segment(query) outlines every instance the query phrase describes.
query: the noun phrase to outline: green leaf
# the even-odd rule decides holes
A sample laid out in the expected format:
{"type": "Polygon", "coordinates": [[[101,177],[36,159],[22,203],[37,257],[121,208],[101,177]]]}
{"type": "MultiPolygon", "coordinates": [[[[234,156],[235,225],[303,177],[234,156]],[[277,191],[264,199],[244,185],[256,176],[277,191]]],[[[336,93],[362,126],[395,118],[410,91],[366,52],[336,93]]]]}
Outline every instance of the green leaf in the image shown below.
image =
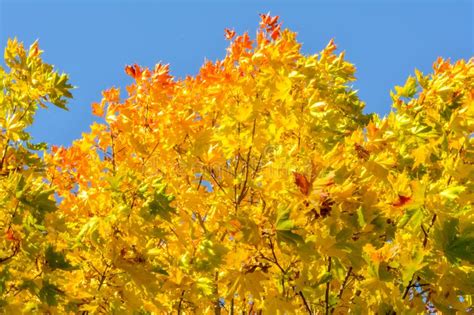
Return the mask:
{"type": "Polygon", "coordinates": [[[167,221],[171,221],[171,214],[175,212],[175,209],[169,205],[175,199],[171,196],[166,195],[161,191],[157,191],[154,195],[152,200],[148,204],[150,214],[159,216],[167,221]]]}
{"type": "Polygon", "coordinates": [[[169,274],[164,268],[157,266],[155,266],[151,268],[151,272],[158,273],[162,275],[169,276],[169,274]]]}
{"type": "Polygon", "coordinates": [[[97,230],[99,223],[100,220],[99,217],[94,216],[88,220],[86,224],[83,225],[76,238],[76,240],[78,243],[82,241],[83,237],[87,234],[89,234],[97,230]]]}
{"type": "MultiPolygon", "coordinates": [[[[381,262],[379,266],[378,271],[379,279],[383,281],[391,281],[394,279],[394,275],[389,271],[388,264],[385,262],[381,262]]],[[[403,278],[403,275],[402,276],[403,278]]]]}
{"type": "Polygon", "coordinates": [[[414,135],[423,139],[438,138],[439,136],[437,132],[431,126],[427,125],[420,124],[410,128],[410,132],[414,135]]]}
{"type": "Polygon", "coordinates": [[[40,187],[39,189],[31,193],[27,194],[24,192],[19,193],[17,190],[17,195],[19,194],[22,196],[21,200],[24,204],[29,206],[31,208],[31,212],[32,216],[36,219],[40,226],[43,221],[46,213],[55,211],[57,209],[55,201],[49,197],[54,193],[54,189],[48,189],[44,190],[44,187],[40,187]]]}
{"type": "Polygon", "coordinates": [[[34,144],[27,141],[26,144],[27,148],[31,150],[38,151],[46,150],[48,148],[48,144],[44,142],[42,142],[34,144]]]}
{"type": "Polygon", "coordinates": [[[471,263],[474,263],[474,236],[472,232],[472,225],[470,225],[460,233],[458,226],[460,221],[457,219],[449,219],[444,222],[442,226],[437,228],[435,232],[435,240],[440,243],[445,254],[449,262],[453,263],[457,263],[461,260],[465,260],[471,263]]]}
{"type": "Polygon", "coordinates": [[[45,253],[45,258],[48,265],[52,270],[59,269],[65,270],[69,270],[73,269],[73,267],[66,259],[62,253],[54,251],[53,245],[49,245],[46,250],[45,253]]]}
{"type": "Polygon", "coordinates": [[[6,287],[6,281],[8,281],[10,277],[10,272],[9,274],[8,268],[5,267],[0,273],[0,294],[1,294],[5,291],[6,287]]]}
{"type": "Polygon", "coordinates": [[[451,262],[458,261],[459,259],[467,261],[474,264],[474,237],[470,237],[460,236],[460,237],[447,244],[446,243],[445,251],[446,255],[451,262]]]}
{"type": "Polygon", "coordinates": [[[441,192],[440,195],[448,199],[453,200],[459,197],[459,195],[467,188],[464,186],[452,186],[454,187],[450,187],[441,192]]]}
{"type": "Polygon", "coordinates": [[[285,242],[292,245],[296,245],[300,244],[304,242],[303,238],[298,234],[295,233],[291,231],[279,230],[277,230],[277,238],[279,242],[285,242]]]}
{"type": "Polygon", "coordinates": [[[277,217],[276,228],[277,238],[279,242],[285,242],[292,245],[297,245],[304,242],[303,238],[298,234],[291,231],[296,229],[293,222],[289,217],[290,211],[289,207],[280,207],[277,211],[277,217]]]}
{"type": "Polygon", "coordinates": [[[423,213],[421,209],[422,208],[413,208],[411,209],[406,209],[402,217],[398,223],[398,227],[403,228],[404,228],[409,222],[411,226],[419,226],[421,223],[423,219],[423,213]]]}
{"type": "Polygon", "coordinates": [[[316,286],[318,286],[322,284],[330,282],[333,278],[333,277],[331,273],[326,271],[321,275],[316,284],[316,286]]]}
{"type": "Polygon", "coordinates": [[[39,297],[41,301],[46,303],[51,306],[56,306],[58,303],[56,297],[61,291],[60,291],[58,287],[52,284],[45,280],[43,280],[43,285],[38,294],[39,297]]]}
{"type": "Polygon", "coordinates": [[[359,225],[361,228],[365,227],[366,223],[364,216],[364,211],[362,207],[359,207],[357,210],[357,221],[359,225]]]}

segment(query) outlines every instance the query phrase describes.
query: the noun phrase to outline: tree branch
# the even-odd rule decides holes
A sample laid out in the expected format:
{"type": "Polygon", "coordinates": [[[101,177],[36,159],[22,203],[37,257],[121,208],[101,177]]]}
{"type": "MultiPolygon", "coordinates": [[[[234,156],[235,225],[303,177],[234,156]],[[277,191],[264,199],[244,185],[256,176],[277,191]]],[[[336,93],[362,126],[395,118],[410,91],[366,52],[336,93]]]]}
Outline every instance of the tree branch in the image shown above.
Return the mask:
{"type": "Polygon", "coordinates": [[[302,300],[308,313],[308,314],[313,315],[313,313],[307,301],[306,300],[302,291],[298,291],[300,292],[298,293],[302,300]]]}
{"type": "Polygon", "coordinates": [[[339,291],[338,296],[339,300],[342,297],[344,290],[348,282],[350,276],[352,272],[352,267],[353,266],[349,267],[345,277],[339,291]]]}
{"type": "Polygon", "coordinates": [[[13,258],[19,252],[19,248],[20,248],[19,242],[17,242],[14,246],[11,254],[5,257],[0,258],[0,264],[1,264],[13,258]]]}
{"type": "Polygon", "coordinates": [[[402,297],[402,300],[404,300],[408,294],[409,291],[413,286],[412,287],[413,277],[409,282],[405,289],[404,293],[402,297]]]}
{"type": "MultiPolygon", "coordinates": [[[[330,310],[329,301],[330,285],[330,281],[329,280],[326,284],[325,297],[325,314],[328,315],[329,315],[329,308],[330,310]]],[[[327,270],[329,274],[331,271],[332,259],[330,256],[328,259],[328,265],[327,270]]]]}
{"type": "Polygon", "coordinates": [[[423,224],[421,227],[424,234],[423,247],[425,248],[427,244],[428,240],[428,235],[435,222],[437,218],[437,214],[434,214],[432,218],[431,222],[427,230],[424,229],[423,224]]]}
{"type": "Polygon", "coordinates": [[[177,313],[179,315],[181,315],[182,302],[183,302],[185,290],[182,290],[178,306],[177,313]]]}

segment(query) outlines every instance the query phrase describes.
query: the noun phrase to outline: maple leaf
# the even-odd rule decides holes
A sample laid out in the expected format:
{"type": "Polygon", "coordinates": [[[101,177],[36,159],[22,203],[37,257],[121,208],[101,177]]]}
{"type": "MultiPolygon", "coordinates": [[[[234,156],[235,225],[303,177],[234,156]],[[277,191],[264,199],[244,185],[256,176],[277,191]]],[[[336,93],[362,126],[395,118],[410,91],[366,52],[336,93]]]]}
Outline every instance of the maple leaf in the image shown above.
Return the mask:
{"type": "Polygon", "coordinates": [[[297,172],[293,172],[295,183],[299,188],[301,192],[302,193],[307,196],[309,193],[311,188],[311,184],[308,180],[305,175],[297,172]]]}
{"type": "Polygon", "coordinates": [[[136,64],[132,65],[127,65],[125,68],[125,70],[126,74],[127,74],[133,78],[136,79],[140,78],[140,77],[142,73],[142,69],[136,64]]]}
{"type": "Polygon", "coordinates": [[[232,40],[235,36],[236,34],[234,30],[231,30],[226,28],[225,31],[225,38],[228,40],[232,40]]]}
{"type": "Polygon", "coordinates": [[[398,199],[394,202],[391,204],[395,207],[401,207],[405,205],[411,201],[412,199],[412,198],[408,196],[398,195],[398,199]]]}
{"type": "Polygon", "coordinates": [[[472,156],[474,60],[454,62],[440,59],[434,64],[434,73],[423,75],[418,71],[392,93],[394,110],[384,117],[363,114],[364,104],[351,87],[356,67],[346,61],[344,53],[335,54],[336,46],[333,40],[318,54],[304,55],[293,31],[283,29],[278,17],[262,13],[255,43],[247,33],[240,35],[228,29],[223,32],[230,43],[224,59],[205,62],[197,75],[174,80],[167,65],[159,63],[151,70],[135,64],[125,67],[125,73],[135,79],[123,100],[117,88],[105,90],[99,103],[91,105],[94,114],[107,116],[66,148],[32,143],[28,131],[36,111],[51,102],[62,109],[71,95],[67,76],[55,72],[51,65],[43,63],[37,42],[27,52],[18,40],[8,40],[0,73],[0,137],[0,226],[5,232],[0,257],[0,303],[5,312],[13,314],[36,311],[110,313],[219,313],[224,308],[227,313],[407,313],[425,313],[427,305],[445,313],[469,311],[473,261],[472,156]]]}

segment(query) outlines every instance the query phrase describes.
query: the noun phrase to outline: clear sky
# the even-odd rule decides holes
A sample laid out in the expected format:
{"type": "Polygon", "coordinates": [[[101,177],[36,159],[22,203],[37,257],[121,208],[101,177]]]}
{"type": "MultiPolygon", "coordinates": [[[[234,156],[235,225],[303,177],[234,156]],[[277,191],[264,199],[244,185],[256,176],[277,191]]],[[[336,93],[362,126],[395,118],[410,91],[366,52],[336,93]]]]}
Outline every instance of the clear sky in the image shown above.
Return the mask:
{"type": "Polygon", "coordinates": [[[178,77],[196,74],[205,59],[215,60],[224,56],[227,43],[224,38],[224,27],[234,28],[239,33],[247,30],[254,36],[259,20],[258,14],[269,12],[280,16],[285,26],[297,32],[299,41],[303,43],[303,51],[308,54],[318,52],[334,37],[340,50],[346,50],[346,58],[357,66],[357,81],[353,84],[359,91],[360,98],[366,102],[366,112],[385,114],[390,110],[389,90],[395,85],[402,85],[415,68],[430,73],[432,64],[438,56],[469,60],[474,55],[473,30],[473,0],[441,0],[316,1],[266,1],[262,0],[248,1],[136,1],[22,0],[0,0],[0,42],[3,50],[8,37],[15,37],[29,45],[38,38],[46,61],[55,64],[59,70],[70,74],[72,84],[77,86],[68,112],[53,108],[39,111],[35,125],[30,129],[36,141],[67,145],[80,136],[95,118],[90,113],[90,103],[101,100],[101,91],[112,86],[123,88],[132,81],[123,71],[125,65],[135,63],[145,66],[151,66],[160,61],[170,64],[172,74],[178,77]]]}

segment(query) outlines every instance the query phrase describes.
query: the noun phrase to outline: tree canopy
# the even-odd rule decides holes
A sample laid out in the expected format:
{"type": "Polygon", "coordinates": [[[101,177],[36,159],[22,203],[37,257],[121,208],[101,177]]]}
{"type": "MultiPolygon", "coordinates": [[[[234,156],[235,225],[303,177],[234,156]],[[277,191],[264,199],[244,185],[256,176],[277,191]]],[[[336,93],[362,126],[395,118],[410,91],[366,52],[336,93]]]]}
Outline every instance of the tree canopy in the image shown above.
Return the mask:
{"type": "Polygon", "coordinates": [[[337,52],[333,40],[318,54],[304,55],[293,31],[283,29],[276,16],[263,15],[255,38],[226,29],[225,34],[230,43],[225,59],[205,63],[195,77],[173,79],[167,65],[157,64],[153,70],[130,64],[124,71],[135,80],[122,99],[118,87],[104,91],[102,101],[92,104],[93,113],[102,118],[68,148],[32,143],[25,128],[31,124],[36,109],[51,104],[66,109],[66,99],[72,97],[68,77],[42,61],[36,41],[27,52],[17,40],[9,41],[5,53],[6,69],[1,68],[0,119],[1,131],[0,226],[4,234],[0,241],[0,308],[6,312],[145,314],[179,313],[252,314],[344,314],[348,312],[385,314],[435,312],[451,313],[472,311],[474,289],[474,60],[453,62],[438,58],[430,75],[417,71],[392,92],[392,110],[386,117],[363,113],[364,104],[352,87],[356,68],[337,52]]]}

